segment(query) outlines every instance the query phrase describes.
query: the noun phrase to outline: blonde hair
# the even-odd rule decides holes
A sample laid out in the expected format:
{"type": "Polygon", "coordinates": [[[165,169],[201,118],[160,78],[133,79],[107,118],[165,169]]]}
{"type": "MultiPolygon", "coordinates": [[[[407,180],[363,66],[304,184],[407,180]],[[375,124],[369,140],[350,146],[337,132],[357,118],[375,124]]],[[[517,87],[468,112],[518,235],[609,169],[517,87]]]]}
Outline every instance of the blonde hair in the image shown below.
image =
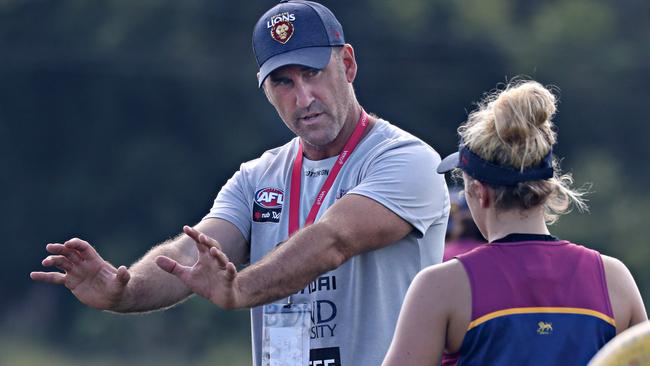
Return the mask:
{"type": "MultiPolygon", "coordinates": [[[[483,159],[490,162],[522,171],[529,167],[538,166],[551,151],[557,137],[552,119],[557,109],[557,99],[551,91],[537,82],[528,80],[515,80],[504,88],[486,96],[475,111],[470,114],[467,121],[458,130],[463,144],[483,159]]],[[[543,204],[546,222],[550,224],[555,222],[561,214],[569,212],[572,204],[582,211],[588,210],[584,196],[588,190],[571,188],[573,181],[571,174],[562,174],[557,159],[553,158],[554,177],[544,180],[522,182],[514,186],[491,186],[495,192],[495,203],[497,208],[504,209],[516,208],[527,209],[543,204]]]]}

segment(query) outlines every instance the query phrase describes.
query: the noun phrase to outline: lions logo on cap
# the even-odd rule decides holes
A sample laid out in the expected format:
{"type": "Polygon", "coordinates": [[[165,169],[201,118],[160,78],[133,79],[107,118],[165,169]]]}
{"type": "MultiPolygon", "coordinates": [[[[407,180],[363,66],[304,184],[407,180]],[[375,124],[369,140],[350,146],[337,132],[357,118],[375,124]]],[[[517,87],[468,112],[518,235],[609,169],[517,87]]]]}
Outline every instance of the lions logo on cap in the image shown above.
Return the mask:
{"type": "Polygon", "coordinates": [[[294,27],[291,21],[295,21],[295,14],[283,13],[271,17],[271,20],[267,22],[267,28],[271,28],[271,34],[272,38],[282,44],[286,44],[294,33],[294,27]]]}
{"type": "Polygon", "coordinates": [[[291,22],[280,22],[273,27],[272,32],[272,37],[277,41],[284,44],[290,39],[293,33],[294,28],[291,22]]]}

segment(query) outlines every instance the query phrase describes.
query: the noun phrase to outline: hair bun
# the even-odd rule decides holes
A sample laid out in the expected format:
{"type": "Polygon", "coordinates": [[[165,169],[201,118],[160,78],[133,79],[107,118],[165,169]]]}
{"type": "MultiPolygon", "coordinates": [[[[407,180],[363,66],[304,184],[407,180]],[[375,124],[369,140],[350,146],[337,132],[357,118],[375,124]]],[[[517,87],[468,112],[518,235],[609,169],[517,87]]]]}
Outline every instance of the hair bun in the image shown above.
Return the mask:
{"type": "Polygon", "coordinates": [[[551,150],[556,141],[556,135],[553,127],[552,118],[556,110],[556,98],[547,88],[534,81],[519,81],[508,85],[505,89],[487,96],[479,105],[479,109],[470,114],[466,123],[458,129],[461,137],[471,150],[485,160],[522,170],[527,167],[537,165],[551,150]]]}
{"type": "Polygon", "coordinates": [[[512,145],[526,145],[530,138],[534,138],[543,130],[551,128],[550,120],[556,111],[556,98],[550,91],[535,81],[527,81],[517,85],[510,86],[500,94],[493,103],[496,133],[506,143],[512,145]]]}

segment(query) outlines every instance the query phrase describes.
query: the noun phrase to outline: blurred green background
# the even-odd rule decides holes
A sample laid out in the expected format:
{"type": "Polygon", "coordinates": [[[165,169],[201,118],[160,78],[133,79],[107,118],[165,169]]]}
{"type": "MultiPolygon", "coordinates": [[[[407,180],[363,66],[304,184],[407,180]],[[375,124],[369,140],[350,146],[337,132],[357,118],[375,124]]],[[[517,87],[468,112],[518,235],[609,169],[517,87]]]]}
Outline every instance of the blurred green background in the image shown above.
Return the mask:
{"type": "MultiPolygon", "coordinates": [[[[4,262],[0,269],[0,365],[250,365],[249,313],[220,311],[198,297],[165,312],[127,316],[99,312],[80,305],[64,288],[30,282],[28,272],[39,269],[48,242],[62,242],[76,235],[92,242],[111,263],[130,265],[152,245],[179,233],[183,224],[195,224],[210,209],[214,196],[242,161],[255,158],[264,150],[282,143],[292,136],[256,85],[256,67],[251,49],[251,32],[255,21],[274,1],[138,0],[0,0],[0,181],[4,262]]],[[[578,185],[592,182],[591,213],[568,215],[552,228],[552,232],[622,259],[631,269],[647,302],[650,291],[650,224],[649,122],[650,88],[650,2],[646,0],[453,0],[377,0],[335,1],[325,1],[343,23],[347,40],[355,46],[359,69],[356,87],[359,99],[368,111],[378,114],[433,145],[442,155],[453,151],[457,142],[455,130],[483,93],[518,75],[527,75],[560,91],[557,153],[564,157],[563,168],[574,173],[578,185]]]]}

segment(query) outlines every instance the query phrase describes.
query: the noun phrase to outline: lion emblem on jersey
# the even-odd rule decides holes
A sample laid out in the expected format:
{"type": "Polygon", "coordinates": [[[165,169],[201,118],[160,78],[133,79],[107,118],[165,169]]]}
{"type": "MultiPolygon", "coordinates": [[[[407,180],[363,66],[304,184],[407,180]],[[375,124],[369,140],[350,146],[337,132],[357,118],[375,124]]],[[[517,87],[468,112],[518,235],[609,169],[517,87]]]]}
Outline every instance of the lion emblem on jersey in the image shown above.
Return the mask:
{"type": "Polygon", "coordinates": [[[551,333],[553,330],[552,323],[548,323],[540,321],[537,325],[538,325],[537,333],[542,335],[546,335],[551,333]]]}
{"type": "Polygon", "coordinates": [[[271,32],[272,38],[283,44],[286,44],[293,34],[294,30],[294,27],[292,23],[287,21],[277,22],[272,28],[271,32]]]}

